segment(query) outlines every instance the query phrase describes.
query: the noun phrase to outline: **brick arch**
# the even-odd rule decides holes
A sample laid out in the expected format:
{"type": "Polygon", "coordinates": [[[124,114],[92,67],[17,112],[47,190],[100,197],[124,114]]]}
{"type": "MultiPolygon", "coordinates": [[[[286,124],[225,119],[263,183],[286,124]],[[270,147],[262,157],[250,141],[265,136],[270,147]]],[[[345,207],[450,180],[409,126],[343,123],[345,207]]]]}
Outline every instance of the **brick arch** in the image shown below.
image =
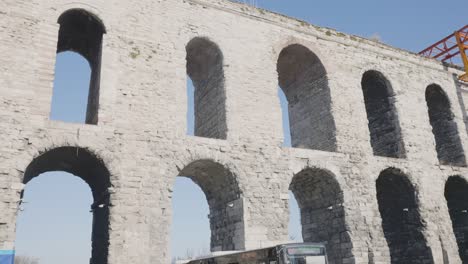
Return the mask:
{"type": "Polygon", "coordinates": [[[446,199],[453,230],[456,240],[460,257],[464,263],[468,261],[468,191],[468,181],[459,175],[455,175],[448,178],[447,182],[446,182],[444,191],[444,195],[446,199]]]}
{"type": "Polygon", "coordinates": [[[304,148],[328,151],[336,151],[336,129],[331,108],[331,98],[327,72],[323,64],[318,56],[306,47],[300,44],[291,44],[283,49],[279,54],[277,63],[278,83],[287,98],[290,123],[291,141],[293,147],[304,148]]]}
{"type": "Polygon", "coordinates": [[[273,59],[276,58],[276,64],[281,53],[284,49],[293,45],[298,45],[303,47],[311,51],[316,57],[320,59],[320,62],[326,70],[327,74],[330,74],[336,70],[336,66],[332,59],[324,53],[323,47],[307,40],[290,36],[277,42],[273,43],[272,49],[272,53],[273,59]]]}
{"type": "Polygon", "coordinates": [[[95,64],[95,60],[99,59],[102,40],[102,36],[106,33],[106,29],[101,19],[94,14],[82,8],[74,8],[64,11],[58,18],[57,22],[60,26],[59,35],[59,40],[57,46],[57,53],[69,50],[74,51],[85,57],[92,66],[95,64]]]}
{"type": "Polygon", "coordinates": [[[352,247],[349,235],[346,231],[344,204],[344,195],[339,183],[333,173],[325,169],[313,168],[306,168],[293,176],[289,187],[296,199],[300,208],[302,231],[304,242],[326,242],[328,254],[329,262],[334,264],[345,263],[345,259],[349,258],[352,247]]]}
{"type": "Polygon", "coordinates": [[[445,91],[438,84],[431,84],[426,88],[425,95],[428,110],[429,120],[432,127],[432,131],[435,139],[437,155],[440,163],[446,165],[450,164],[451,165],[466,166],[466,159],[459,135],[457,124],[454,120],[454,115],[451,109],[451,103],[445,91]]]}
{"type": "Polygon", "coordinates": [[[85,181],[89,186],[93,195],[94,202],[92,206],[93,213],[92,242],[92,250],[91,259],[92,263],[100,263],[105,264],[108,260],[109,232],[110,220],[110,197],[109,188],[111,188],[111,177],[110,173],[102,159],[90,150],[82,147],[63,146],[50,149],[43,152],[36,156],[26,168],[23,179],[23,183],[26,184],[34,178],[39,176],[43,173],[53,171],[64,171],[79,177],[85,181]]]}
{"type": "Polygon", "coordinates": [[[55,5],[50,11],[49,15],[56,18],[57,22],[59,17],[68,11],[73,10],[82,10],[88,13],[94,17],[98,21],[105,26],[106,33],[108,30],[108,26],[106,26],[108,24],[107,19],[105,16],[105,10],[100,5],[96,5],[88,3],[80,2],[70,2],[68,3],[64,3],[59,5],[55,5]]]}
{"type": "Polygon", "coordinates": [[[390,250],[391,263],[433,263],[433,256],[423,232],[425,228],[425,224],[420,214],[419,203],[416,190],[406,174],[402,171],[396,168],[387,168],[381,172],[376,181],[377,199],[384,235],[390,250]]]}
{"type": "Polygon", "coordinates": [[[368,70],[362,74],[361,84],[367,116],[370,135],[371,146],[373,150],[374,155],[387,157],[400,158],[406,157],[405,149],[400,127],[398,115],[394,103],[394,92],[390,82],[381,72],[374,70],[368,70]]]}
{"type": "Polygon", "coordinates": [[[223,53],[217,44],[205,37],[195,37],[186,45],[186,68],[187,74],[191,79],[195,88],[194,95],[195,128],[194,131],[196,136],[220,139],[227,139],[226,98],[224,83],[225,83],[223,61],[223,53]]]}
{"type": "Polygon", "coordinates": [[[226,166],[220,163],[210,159],[199,159],[190,162],[180,170],[178,176],[189,178],[202,189],[206,197],[210,212],[209,218],[211,233],[211,251],[228,250],[238,250],[244,248],[243,240],[244,234],[244,222],[242,194],[236,175],[226,166]]]}

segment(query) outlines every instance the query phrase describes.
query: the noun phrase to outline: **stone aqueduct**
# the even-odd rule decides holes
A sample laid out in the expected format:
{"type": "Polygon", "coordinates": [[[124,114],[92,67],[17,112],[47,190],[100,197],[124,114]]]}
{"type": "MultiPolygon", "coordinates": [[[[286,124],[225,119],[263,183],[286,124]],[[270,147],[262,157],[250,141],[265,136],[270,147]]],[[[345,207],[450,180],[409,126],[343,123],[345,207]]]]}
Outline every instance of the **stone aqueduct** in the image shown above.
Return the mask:
{"type": "Polygon", "coordinates": [[[14,249],[16,216],[24,184],[45,171],[62,170],[79,176],[90,185],[97,206],[94,211],[92,263],[168,263],[172,184],[178,175],[187,175],[204,190],[210,209],[211,245],[213,250],[240,250],[284,242],[288,239],[288,191],[292,190],[300,206],[303,237],[307,241],[327,241],[331,263],[468,263],[467,236],[468,172],[464,150],[468,149],[468,140],[464,120],[466,113],[464,96],[468,87],[455,81],[458,70],[395,48],[243,5],[220,0],[105,0],[3,0],[0,6],[0,129],[0,249],[14,249]],[[86,124],[72,124],[49,120],[56,52],[77,51],[89,61],[92,72],[86,124]],[[186,136],[186,77],[188,73],[195,85],[196,136],[186,136]],[[289,101],[292,148],[282,147],[283,136],[280,104],[277,93],[278,83],[289,101]]]}

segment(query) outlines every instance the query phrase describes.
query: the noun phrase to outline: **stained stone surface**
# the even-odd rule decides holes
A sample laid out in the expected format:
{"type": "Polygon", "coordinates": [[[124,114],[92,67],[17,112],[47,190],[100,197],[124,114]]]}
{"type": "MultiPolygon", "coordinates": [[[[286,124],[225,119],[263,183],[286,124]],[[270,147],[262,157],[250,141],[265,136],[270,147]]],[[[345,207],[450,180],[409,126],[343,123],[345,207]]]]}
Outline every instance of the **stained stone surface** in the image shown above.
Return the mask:
{"type": "Polygon", "coordinates": [[[305,241],[328,241],[331,264],[372,263],[395,263],[406,258],[405,263],[461,263],[460,252],[466,260],[465,213],[466,184],[446,185],[447,179],[454,175],[457,181],[466,182],[468,175],[464,152],[467,148],[466,104],[468,87],[455,80],[460,70],[383,44],[312,25],[263,10],[223,0],[73,0],[3,0],[0,4],[0,149],[0,249],[14,249],[16,218],[24,184],[44,171],[63,170],[81,177],[89,184],[94,196],[93,264],[112,263],[167,264],[170,260],[171,197],[175,176],[190,177],[205,192],[210,209],[211,243],[212,250],[243,250],[278,244],[288,240],[288,190],[292,190],[299,201],[305,241]],[[87,124],[73,124],[49,120],[57,49],[78,51],[89,60],[93,70],[88,107],[87,124]],[[187,94],[186,89],[187,73],[195,80],[197,137],[186,135],[187,94]],[[294,148],[283,147],[282,115],[277,90],[280,85],[288,99],[294,148]],[[363,82],[364,74],[370,71],[382,76],[391,89],[373,99],[384,101],[366,106],[365,92],[380,86],[379,81],[363,82]],[[431,84],[441,88],[446,99],[425,95],[431,84]],[[403,242],[393,237],[402,231],[411,238],[403,242]],[[386,127],[374,127],[370,116],[386,127]],[[402,199],[396,199],[389,190],[395,189],[402,199]],[[410,250],[400,250],[410,240],[410,250]],[[405,223],[403,229],[392,223],[405,223]]]}

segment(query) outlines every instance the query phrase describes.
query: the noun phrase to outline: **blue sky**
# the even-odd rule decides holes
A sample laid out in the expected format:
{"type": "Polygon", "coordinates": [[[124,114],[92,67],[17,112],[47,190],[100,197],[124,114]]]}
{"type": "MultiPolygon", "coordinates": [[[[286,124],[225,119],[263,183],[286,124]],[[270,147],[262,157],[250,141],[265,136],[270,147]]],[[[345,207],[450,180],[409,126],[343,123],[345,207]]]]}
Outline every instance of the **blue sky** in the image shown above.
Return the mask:
{"type": "MultiPolygon", "coordinates": [[[[436,1],[431,0],[421,1],[404,1],[400,0],[388,1],[368,0],[344,1],[282,0],[257,0],[257,6],[304,20],[319,26],[334,28],[340,31],[365,37],[378,36],[383,42],[396,47],[416,52],[421,50],[467,23],[466,0],[436,1]]],[[[80,178],[61,172],[43,174],[26,185],[23,209],[18,218],[16,250],[18,255],[28,255],[40,258],[42,264],[80,264],[87,263],[90,256],[91,222],[93,217],[89,211],[92,199],[90,189],[80,178]]],[[[206,251],[209,247],[208,207],[204,195],[199,187],[186,178],[179,177],[174,187],[173,200],[174,216],[172,230],[172,244],[173,256],[184,256],[188,248],[194,254],[206,251]]],[[[84,59],[70,52],[58,54],[57,58],[51,119],[73,122],[84,122],[89,80],[89,66],[84,59]]],[[[300,239],[299,211],[293,200],[291,212],[290,235],[300,239]]],[[[193,112],[188,112],[189,127],[193,127],[193,112]]],[[[193,88],[188,84],[189,94],[193,88]]],[[[193,98],[189,97],[189,101],[193,105],[193,98]]],[[[194,134],[192,129],[188,134],[194,134]]],[[[286,126],[285,133],[289,134],[286,126]]],[[[283,107],[285,101],[282,97],[283,107]]]]}

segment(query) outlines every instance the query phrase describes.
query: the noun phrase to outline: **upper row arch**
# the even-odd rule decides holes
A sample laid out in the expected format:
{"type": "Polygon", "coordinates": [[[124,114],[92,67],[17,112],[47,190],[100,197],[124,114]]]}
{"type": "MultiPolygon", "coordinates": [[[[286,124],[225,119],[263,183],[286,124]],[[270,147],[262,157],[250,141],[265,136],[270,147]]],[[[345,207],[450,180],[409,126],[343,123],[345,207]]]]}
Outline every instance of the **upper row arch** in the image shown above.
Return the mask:
{"type": "Polygon", "coordinates": [[[54,11],[54,16],[52,16],[57,18],[56,22],[59,23],[63,16],[73,11],[79,11],[84,13],[88,15],[97,21],[101,25],[103,29],[103,33],[107,33],[106,21],[102,18],[104,17],[103,12],[102,12],[97,8],[93,6],[87,4],[79,3],[68,3],[70,4],[65,4],[60,6],[56,9],[54,11]]]}
{"type": "Polygon", "coordinates": [[[323,53],[321,49],[315,44],[305,40],[297,39],[290,38],[289,40],[283,41],[278,42],[273,45],[273,52],[272,61],[276,64],[278,59],[283,51],[288,48],[292,46],[299,46],[307,50],[311,53],[318,58],[318,59],[323,66],[327,74],[333,71],[334,68],[332,64],[323,53]]]}

